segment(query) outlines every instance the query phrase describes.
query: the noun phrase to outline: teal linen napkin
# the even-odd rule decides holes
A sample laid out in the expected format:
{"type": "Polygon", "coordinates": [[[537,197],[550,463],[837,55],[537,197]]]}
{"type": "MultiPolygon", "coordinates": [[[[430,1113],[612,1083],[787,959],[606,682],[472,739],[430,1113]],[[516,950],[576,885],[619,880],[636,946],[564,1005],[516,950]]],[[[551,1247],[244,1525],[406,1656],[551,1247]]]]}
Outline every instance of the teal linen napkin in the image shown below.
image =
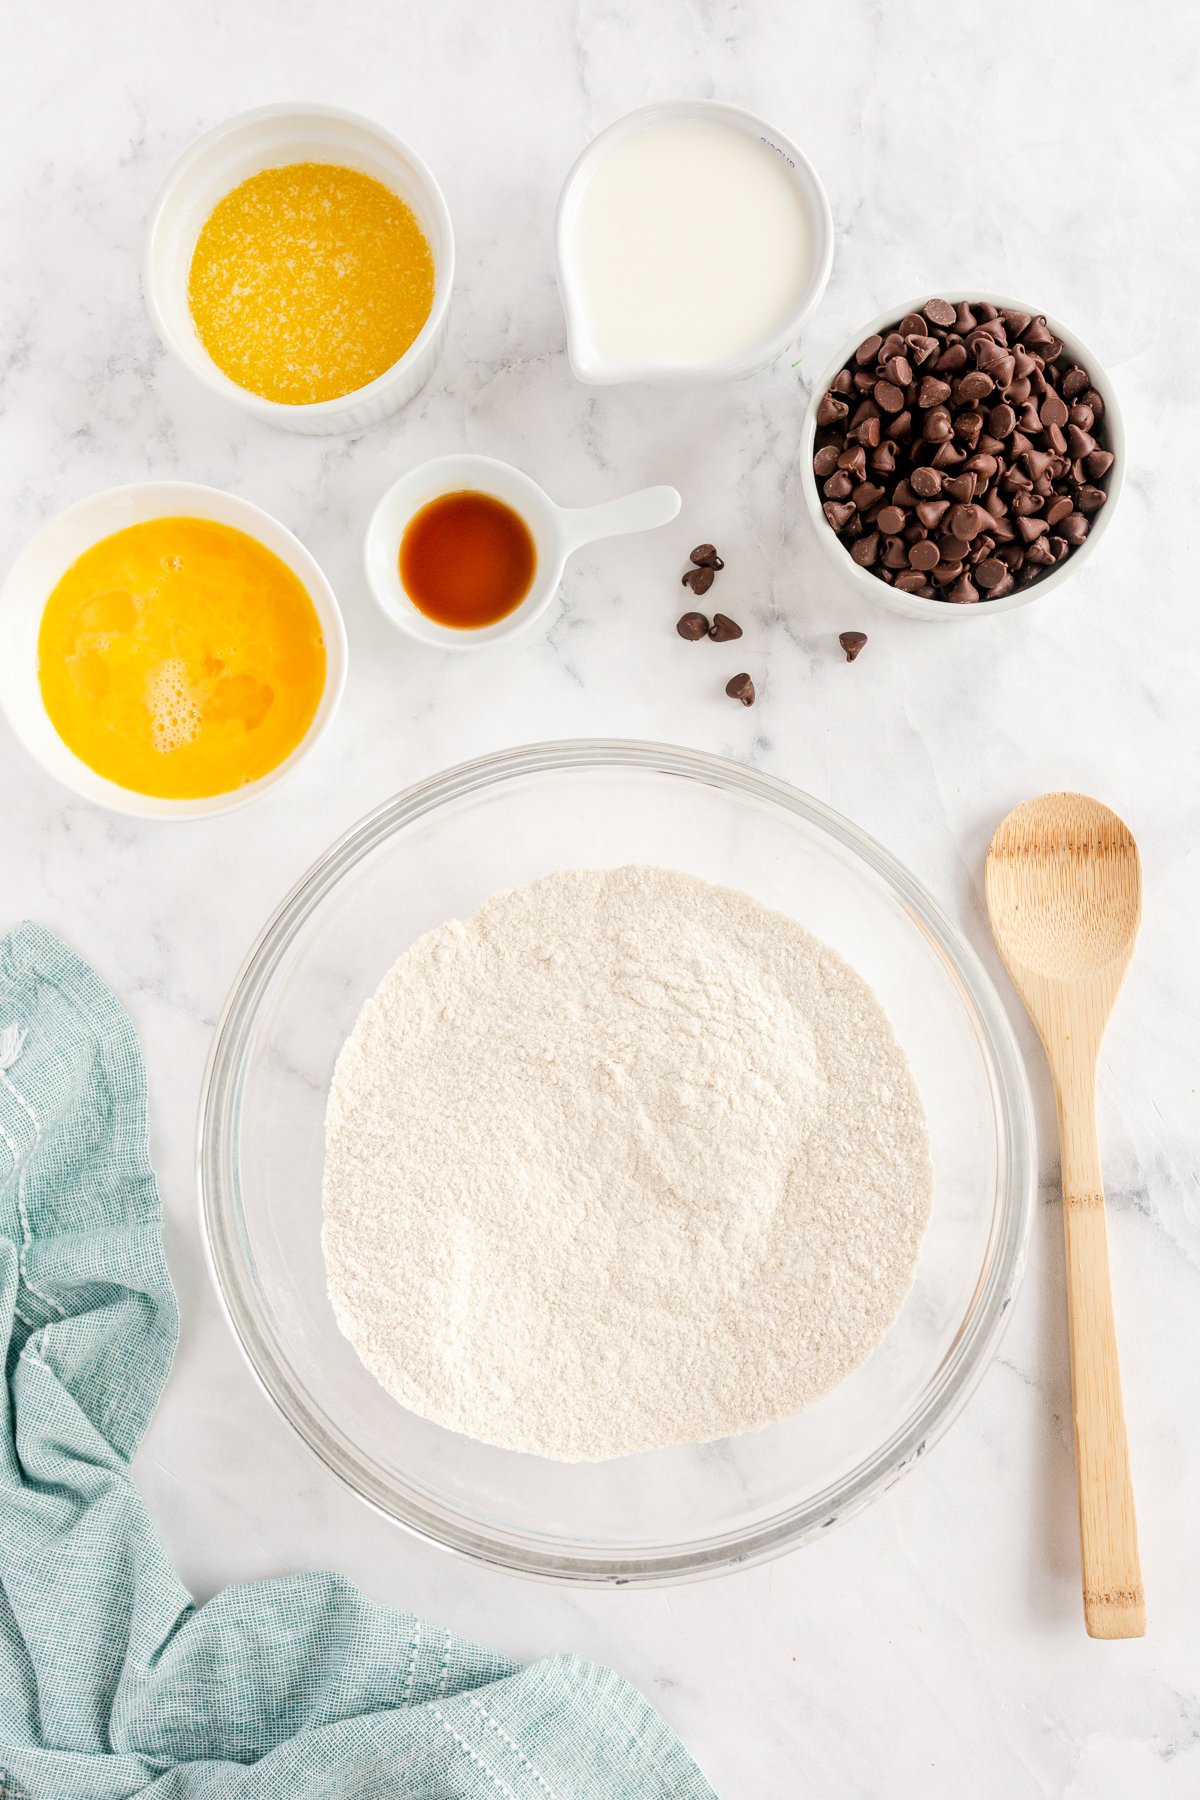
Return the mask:
{"type": "Polygon", "coordinates": [[[0,1328],[7,1350],[0,1430],[0,1800],[111,1800],[141,1794],[160,1800],[588,1800],[715,1800],[712,1789],[655,1711],[616,1673],[562,1655],[526,1668],[412,1616],[376,1606],[334,1573],[236,1585],[197,1609],[169,1566],[126,1469],[160,1394],[176,1346],[177,1310],[163,1254],[160,1201],[148,1154],[146,1080],[131,1024],[95,974],[45,931],[27,924],[0,942],[0,1328]]]}

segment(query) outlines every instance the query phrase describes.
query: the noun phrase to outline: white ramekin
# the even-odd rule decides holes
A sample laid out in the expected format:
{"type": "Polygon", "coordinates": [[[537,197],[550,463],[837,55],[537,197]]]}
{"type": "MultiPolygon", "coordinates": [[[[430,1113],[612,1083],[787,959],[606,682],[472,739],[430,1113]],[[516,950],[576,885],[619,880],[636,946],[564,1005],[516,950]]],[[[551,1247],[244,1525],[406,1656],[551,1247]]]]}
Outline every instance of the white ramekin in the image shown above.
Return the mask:
{"type": "Polygon", "coordinates": [[[842,573],[864,597],[894,613],[923,622],[947,622],[996,616],[1046,597],[1077,573],[1110,523],[1124,480],[1126,444],[1122,418],[1112,383],[1096,355],[1079,338],[1052,315],[1031,304],[977,288],[941,291],[889,308],[850,337],[814,387],[802,431],[800,447],[801,486],[818,537],[842,573]],[[932,296],[956,305],[961,301],[990,303],[1000,310],[1015,310],[1043,316],[1073,362],[1087,368],[1091,383],[1104,401],[1104,427],[1115,460],[1107,478],[1107,502],[1093,517],[1087,538],[1060,563],[1034,582],[999,599],[963,605],[903,593],[855,563],[850,553],[827,522],[812,465],[816,432],[816,411],[821,398],[858,346],[873,333],[885,333],[909,312],[919,312],[932,296]]]}
{"type": "Polygon", "coordinates": [[[525,631],[545,615],[559,589],[568,558],[584,546],[611,537],[657,528],[674,520],[682,501],[677,489],[664,485],[646,488],[597,505],[573,509],[557,505],[534,480],[518,468],[496,459],[461,452],[434,459],[409,471],[390,486],[377,505],[368,526],[364,547],[365,568],[369,585],[385,617],[416,641],[432,648],[467,651],[506,641],[525,631]],[[473,629],[450,628],[422,613],[406,592],[400,578],[399,548],[406,527],[417,511],[440,496],[466,490],[493,496],[516,511],[533,537],[537,560],[529,590],[513,611],[491,625],[473,629]]]}
{"type": "Polygon", "coordinates": [[[224,491],[184,482],[151,482],[110,489],[87,498],[45,524],[19,554],[0,588],[0,707],[19,741],[50,775],[87,800],[117,812],[150,819],[193,819],[229,812],[257,798],[286,778],[313,749],[327,730],[339,706],[346,679],[348,648],[344,623],[333,591],[312,554],[281,523],[254,505],[224,491]],[[180,516],[213,520],[245,532],[280,558],[304,585],[320,620],[326,651],[326,681],[316,713],[303,739],[283,762],[256,781],[226,793],[194,799],[175,799],[146,795],[124,787],[96,773],[70,750],[55,730],[43,703],[38,670],[38,634],[47,599],[63,574],[88,549],[108,535],[149,519],[180,516]]]}
{"type": "Polygon", "coordinates": [[[829,201],[816,171],[797,145],[762,118],[741,108],[708,99],[656,103],[628,113],[600,132],[586,147],[569,172],[559,200],[556,221],[557,275],[567,328],[569,358],[576,377],[589,384],[606,385],[635,381],[672,385],[732,379],[747,375],[771,362],[791,345],[824,293],[833,264],[834,230],[829,201]],[[620,142],[653,125],[670,120],[699,117],[723,123],[747,133],[779,157],[788,170],[811,222],[813,258],[809,279],[784,325],[770,338],[737,355],[685,367],[632,365],[603,358],[590,343],[577,275],[570,257],[569,235],[582,193],[597,161],[620,142]]]}
{"type": "Polygon", "coordinates": [[[337,108],[299,103],[258,108],[223,123],[198,140],[175,165],[158,196],[147,241],[143,280],[148,309],[165,344],[203,384],[264,422],[309,435],[351,432],[375,424],[405,405],[423,387],[437,365],[447,328],[454,269],[454,239],[449,212],[438,184],[421,159],[399,139],[364,118],[337,108]],[[403,357],[372,382],[342,397],[294,406],[264,398],[239,387],[212,361],[196,333],[188,301],[188,276],[197,236],[216,203],[240,182],[265,169],[303,160],[339,163],[372,176],[410,205],[431,246],[435,275],[433,304],[425,325],[403,357]]]}

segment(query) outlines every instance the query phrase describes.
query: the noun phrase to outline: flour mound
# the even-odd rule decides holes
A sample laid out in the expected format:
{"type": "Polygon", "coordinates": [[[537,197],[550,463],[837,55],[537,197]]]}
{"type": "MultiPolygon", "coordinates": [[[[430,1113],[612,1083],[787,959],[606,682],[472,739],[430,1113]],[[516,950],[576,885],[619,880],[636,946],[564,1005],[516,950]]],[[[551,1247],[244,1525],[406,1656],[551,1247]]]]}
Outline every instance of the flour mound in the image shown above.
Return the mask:
{"type": "Polygon", "coordinates": [[[330,1297],[340,1327],[384,1389],[419,1415],[493,1445],[573,1462],[752,1430],[807,1406],[865,1359],[897,1314],[911,1282],[930,1203],[931,1175],[923,1111],[904,1056],[874,995],[856,973],[810,933],[743,894],[657,867],[563,871],[489,899],[468,923],[452,922],[424,936],[398,961],[362,1012],[337,1061],[327,1112],[323,1239],[330,1297]]]}

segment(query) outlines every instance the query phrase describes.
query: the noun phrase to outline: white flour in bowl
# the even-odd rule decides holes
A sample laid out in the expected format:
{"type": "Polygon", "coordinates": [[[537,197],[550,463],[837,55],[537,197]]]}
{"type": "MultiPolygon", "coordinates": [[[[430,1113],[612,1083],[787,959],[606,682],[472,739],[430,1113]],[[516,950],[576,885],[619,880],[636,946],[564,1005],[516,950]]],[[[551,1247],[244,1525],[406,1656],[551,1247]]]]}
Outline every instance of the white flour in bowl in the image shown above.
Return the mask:
{"type": "Polygon", "coordinates": [[[340,1327],[388,1393],[420,1415],[488,1443],[564,1460],[594,1460],[753,1429],[805,1407],[863,1362],[897,1314],[911,1282],[930,1204],[931,1174],[924,1115],[907,1063],[876,997],[845,961],[792,921],[743,895],[667,869],[630,867],[609,871],[564,871],[489,899],[468,923],[452,922],[424,936],[396,963],[361,1014],[337,1061],[327,1113],[323,1240],[330,1296],[340,1327]]]}

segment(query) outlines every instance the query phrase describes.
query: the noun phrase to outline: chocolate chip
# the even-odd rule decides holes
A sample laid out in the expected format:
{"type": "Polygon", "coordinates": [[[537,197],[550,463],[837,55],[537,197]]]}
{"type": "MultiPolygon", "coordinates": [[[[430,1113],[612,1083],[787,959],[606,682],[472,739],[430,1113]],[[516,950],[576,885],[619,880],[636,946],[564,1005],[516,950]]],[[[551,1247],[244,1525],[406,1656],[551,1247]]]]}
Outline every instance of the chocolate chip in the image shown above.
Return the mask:
{"type": "MultiPolygon", "coordinates": [[[[695,567],[688,570],[682,577],[682,584],[698,596],[703,595],[713,584],[716,575],[711,567],[695,567]]],[[[833,522],[831,515],[836,511],[840,514],[844,508],[836,501],[832,505],[827,503],[825,509],[827,517],[833,522]]],[[[839,478],[834,476],[826,486],[826,491],[839,478]]],[[[847,516],[855,511],[852,506],[844,507],[847,516]]],[[[835,528],[839,529],[847,520],[843,519],[835,528]]]]}
{"type": "Polygon", "coordinates": [[[681,616],[676,625],[677,634],[687,641],[698,641],[708,635],[710,629],[709,620],[700,612],[688,612],[681,616]]]}
{"type": "Polygon", "coordinates": [[[894,585],[899,591],[913,594],[928,595],[932,593],[932,589],[920,571],[910,569],[897,574],[894,585]]]}
{"type": "Polygon", "coordinates": [[[1054,340],[1054,335],[1049,329],[1044,315],[1036,315],[1031,320],[1029,324],[1021,335],[1023,341],[1029,348],[1049,346],[1054,340]]]}
{"type": "Polygon", "coordinates": [[[1078,508],[1085,514],[1097,512],[1105,503],[1107,499],[1107,493],[1102,489],[1093,485],[1085,485],[1080,490],[1077,497],[1078,508]]]}
{"type": "Polygon", "coordinates": [[[995,383],[991,375],[979,370],[973,370],[963,375],[957,383],[956,396],[964,402],[972,403],[985,398],[994,391],[995,383]]]}
{"type": "Polygon", "coordinates": [[[949,590],[949,599],[956,604],[967,604],[977,602],[980,598],[980,592],[965,572],[949,590]]]}
{"type": "Polygon", "coordinates": [[[873,391],[876,402],[888,414],[897,414],[904,408],[905,400],[903,389],[887,379],[876,382],[873,391]]]}
{"type": "Polygon", "coordinates": [[[849,436],[862,445],[868,448],[875,448],[882,439],[882,424],[876,410],[871,415],[864,418],[851,428],[849,436]]]}
{"type": "Polygon", "coordinates": [[[849,408],[845,401],[831,392],[827,392],[819,403],[816,415],[817,426],[828,427],[848,418],[849,408]]]}
{"type": "Polygon", "coordinates": [[[992,408],[988,415],[988,429],[992,436],[1002,439],[1009,436],[1016,428],[1017,416],[1011,404],[1003,403],[992,408]]]}
{"type": "Polygon", "coordinates": [[[753,682],[749,674],[743,672],[732,677],[725,687],[725,692],[728,696],[737,700],[745,707],[753,706],[755,699],[755,690],[753,682]]]}
{"type": "Polygon", "coordinates": [[[940,552],[938,546],[927,538],[912,544],[908,554],[908,560],[911,568],[920,571],[927,571],[935,567],[940,559],[940,552]]]}
{"type": "MultiPolygon", "coordinates": [[[[708,635],[712,641],[721,643],[735,640],[743,635],[742,628],[728,616],[718,612],[714,614],[712,624],[708,631],[708,635]]],[[[869,540],[865,538],[855,544],[853,553],[856,557],[861,545],[869,540]]],[[[870,561],[875,561],[873,555],[870,561]]]]}
{"type": "Polygon", "coordinates": [[[876,333],[866,338],[858,347],[855,353],[855,362],[861,367],[866,367],[874,364],[877,360],[879,351],[883,341],[880,334],[876,333]]]}
{"type": "Polygon", "coordinates": [[[965,560],[970,550],[970,542],[952,533],[948,533],[942,537],[940,548],[942,559],[949,563],[959,563],[965,560]]]}
{"type": "Polygon", "coordinates": [[[838,451],[835,445],[830,444],[824,446],[815,453],[813,463],[814,472],[820,478],[825,478],[833,474],[838,469],[838,451]]]}
{"type": "Polygon", "coordinates": [[[920,466],[913,471],[909,479],[913,492],[923,499],[935,498],[941,491],[944,478],[940,471],[928,466],[920,466]]]}
{"type": "Polygon", "coordinates": [[[943,299],[935,298],[928,301],[923,308],[924,315],[933,325],[948,328],[955,324],[956,314],[955,307],[943,299]]]}
{"type": "Polygon", "coordinates": [[[968,542],[987,524],[987,515],[983,509],[973,504],[957,504],[951,512],[947,524],[954,536],[968,542]]]}
{"type": "Polygon", "coordinates": [[[846,631],[839,634],[839,643],[845,654],[846,661],[852,664],[868,641],[866,634],[858,631],[846,631]]]}
{"type": "Polygon", "coordinates": [[[708,542],[697,546],[690,552],[690,560],[694,565],[710,568],[716,571],[722,570],[725,565],[723,560],[716,551],[713,545],[708,542]]]}
{"type": "Polygon", "coordinates": [[[855,487],[852,497],[855,505],[860,512],[866,512],[884,496],[885,490],[881,485],[865,481],[855,487]]]}
{"type": "Polygon", "coordinates": [[[1044,428],[1055,426],[1060,428],[1066,424],[1069,416],[1067,406],[1060,395],[1051,390],[1043,398],[1038,410],[1041,423],[1044,428]]]}
{"type": "Polygon", "coordinates": [[[993,590],[1001,585],[1008,573],[1004,563],[996,558],[989,558],[980,562],[975,569],[975,579],[979,586],[987,590],[993,590]]]}
{"type": "Polygon", "coordinates": [[[949,509],[950,501],[943,498],[919,502],[916,508],[916,516],[927,529],[934,529],[949,509]]]}
{"type": "Polygon", "coordinates": [[[894,505],[888,505],[879,511],[876,521],[879,527],[886,535],[893,536],[903,529],[906,518],[904,510],[894,505]]]}
{"type": "Polygon", "coordinates": [[[922,378],[917,395],[917,403],[920,408],[929,408],[940,405],[951,396],[951,384],[935,376],[926,375],[922,378]]]}
{"type": "Polygon", "coordinates": [[[937,338],[926,335],[922,331],[905,336],[905,344],[910,360],[919,367],[938,355],[941,347],[937,338]]]}

